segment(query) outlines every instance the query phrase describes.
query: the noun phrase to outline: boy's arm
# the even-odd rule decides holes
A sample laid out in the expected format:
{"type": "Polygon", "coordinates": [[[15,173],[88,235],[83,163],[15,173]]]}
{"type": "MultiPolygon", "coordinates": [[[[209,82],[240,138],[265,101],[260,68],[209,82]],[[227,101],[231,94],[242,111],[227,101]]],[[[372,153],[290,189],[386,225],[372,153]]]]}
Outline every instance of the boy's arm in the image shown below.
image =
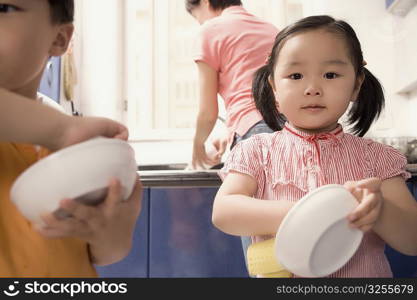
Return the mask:
{"type": "Polygon", "coordinates": [[[403,178],[399,176],[383,180],[381,188],[383,199],[382,210],[379,218],[374,227],[374,231],[393,248],[407,255],[417,255],[417,203],[409,191],[403,178]]]}
{"type": "Polygon", "coordinates": [[[262,200],[253,198],[257,188],[257,184],[253,177],[248,175],[232,171],[227,175],[216,196],[213,207],[213,213],[212,218],[214,225],[224,232],[233,235],[246,236],[272,234],[276,233],[283,219],[294,203],[285,200],[275,201],[262,200]]]}
{"type": "Polygon", "coordinates": [[[0,89],[0,141],[5,141],[29,143],[41,145],[46,147],[51,150],[56,150],[88,139],[99,135],[109,137],[113,137],[127,140],[128,136],[128,131],[126,127],[114,121],[105,118],[85,117],[74,117],[66,115],[54,109],[31,100],[1,88],[0,89]]]}
{"type": "Polygon", "coordinates": [[[65,124],[70,117],[63,114],[51,108],[19,95],[0,88],[0,141],[24,142],[42,144],[47,144],[47,139],[57,139],[59,135],[58,133],[63,131],[65,124]]]}

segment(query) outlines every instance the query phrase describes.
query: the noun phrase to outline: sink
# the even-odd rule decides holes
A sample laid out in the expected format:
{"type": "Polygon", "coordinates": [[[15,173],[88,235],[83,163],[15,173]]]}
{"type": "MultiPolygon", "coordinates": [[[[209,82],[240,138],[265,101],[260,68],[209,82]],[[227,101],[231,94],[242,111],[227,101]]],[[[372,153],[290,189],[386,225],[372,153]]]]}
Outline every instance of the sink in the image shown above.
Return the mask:
{"type": "Polygon", "coordinates": [[[142,165],[138,165],[138,172],[144,187],[188,187],[192,188],[199,187],[217,187],[221,185],[221,180],[218,174],[218,169],[220,169],[223,164],[216,165],[212,169],[204,170],[185,170],[187,164],[175,163],[171,164],[164,164],[142,165]]]}
{"type": "MultiPolygon", "coordinates": [[[[172,164],[161,164],[143,165],[139,165],[138,167],[138,171],[167,171],[184,170],[187,166],[187,164],[183,163],[174,163],[172,164]]],[[[220,169],[223,167],[223,163],[216,165],[209,169],[220,169]]]]}
{"type": "Polygon", "coordinates": [[[169,170],[183,170],[186,168],[187,164],[183,164],[177,163],[179,164],[162,164],[144,165],[139,165],[138,168],[139,171],[150,171],[169,170]]]}

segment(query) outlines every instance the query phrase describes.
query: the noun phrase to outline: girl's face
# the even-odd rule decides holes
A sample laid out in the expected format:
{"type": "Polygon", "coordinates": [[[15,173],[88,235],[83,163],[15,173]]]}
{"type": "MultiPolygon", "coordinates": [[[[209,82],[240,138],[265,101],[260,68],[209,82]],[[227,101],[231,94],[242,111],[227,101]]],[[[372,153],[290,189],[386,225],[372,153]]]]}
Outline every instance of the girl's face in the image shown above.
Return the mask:
{"type": "Polygon", "coordinates": [[[279,111],[284,115],[292,126],[304,131],[314,133],[329,131],[336,127],[339,119],[346,111],[350,102],[356,100],[364,77],[357,78],[354,68],[349,55],[345,40],[341,36],[321,29],[296,34],[287,40],[280,51],[274,71],[274,79],[270,78],[270,83],[273,88],[279,111]]]}

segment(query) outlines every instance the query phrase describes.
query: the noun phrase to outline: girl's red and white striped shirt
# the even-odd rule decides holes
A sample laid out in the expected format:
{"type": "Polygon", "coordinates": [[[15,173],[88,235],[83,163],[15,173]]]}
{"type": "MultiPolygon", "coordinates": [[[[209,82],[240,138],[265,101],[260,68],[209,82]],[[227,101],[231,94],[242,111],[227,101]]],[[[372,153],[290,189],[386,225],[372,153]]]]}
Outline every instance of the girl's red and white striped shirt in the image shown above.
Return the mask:
{"type": "MultiPolygon", "coordinates": [[[[404,155],[392,147],[346,133],[340,125],[334,130],[328,133],[312,135],[298,130],[287,123],[283,130],[270,134],[258,134],[237,144],[229,155],[224,167],[218,174],[223,180],[231,170],[252,176],[257,182],[258,187],[254,198],[269,200],[278,200],[283,199],[296,202],[309,192],[323,185],[330,184],[343,184],[348,181],[355,181],[376,176],[382,180],[401,175],[405,180],[411,176],[405,169],[407,161],[404,155]]],[[[366,233],[358,250],[348,263],[329,277],[391,277],[392,273],[384,252],[385,242],[373,232],[366,233]]],[[[257,242],[268,239],[274,236],[253,236],[252,241],[257,242]]]]}

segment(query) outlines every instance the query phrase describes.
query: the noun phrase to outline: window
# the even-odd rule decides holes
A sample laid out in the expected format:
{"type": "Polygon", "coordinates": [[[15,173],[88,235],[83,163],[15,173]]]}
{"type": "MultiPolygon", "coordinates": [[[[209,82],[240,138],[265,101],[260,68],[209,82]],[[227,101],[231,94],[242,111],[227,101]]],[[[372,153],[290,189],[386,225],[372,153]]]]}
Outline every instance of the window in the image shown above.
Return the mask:
{"type": "Polygon", "coordinates": [[[128,82],[127,87],[128,103],[128,125],[133,139],[169,139],[173,136],[177,139],[191,139],[198,107],[198,86],[197,69],[192,60],[194,37],[199,24],[185,11],[184,0],[127,0],[127,23],[126,27],[127,37],[127,66],[128,82]]]}
{"type": "MultiPolygon", "coordinates": [[[[184,0],[126,0],[126,22],[125,27],[127,83],[127,122],[132,140],[192,140],[198,108],[198,77],[197,68],[193,60],[193,53],[195,37],[199,29],[199,24],[186,12],[184,0]]],[[[288,18],[288,9],[281,9],[286,5],[291,8],[290,4],[299,1],[279,0],[242,0],[244,7],[250,12],[277,25],[281,29],[288,18]]],[[[224,115],[224,105],[219,98],[220,114],[224,115]]]]}

